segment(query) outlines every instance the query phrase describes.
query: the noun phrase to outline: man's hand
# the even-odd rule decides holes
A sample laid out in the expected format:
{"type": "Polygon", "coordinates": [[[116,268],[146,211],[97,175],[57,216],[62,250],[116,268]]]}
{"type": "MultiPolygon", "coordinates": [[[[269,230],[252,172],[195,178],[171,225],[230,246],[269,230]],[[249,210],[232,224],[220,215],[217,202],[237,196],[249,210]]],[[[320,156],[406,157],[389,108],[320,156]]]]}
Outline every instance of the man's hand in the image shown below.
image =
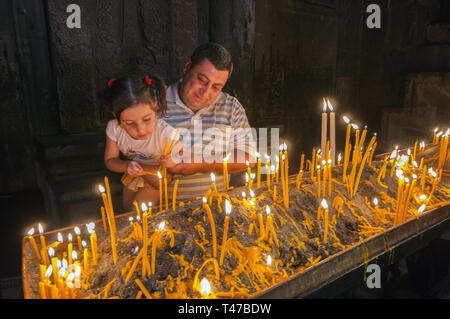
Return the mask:
{"type": "Polygon", "coordinates": [[[143,173],[143,169],[139,163],[135,161],[130,161],[128,164],[126,172],[127,172],[127,174],[133,177],[141,176],[143,173]]]}

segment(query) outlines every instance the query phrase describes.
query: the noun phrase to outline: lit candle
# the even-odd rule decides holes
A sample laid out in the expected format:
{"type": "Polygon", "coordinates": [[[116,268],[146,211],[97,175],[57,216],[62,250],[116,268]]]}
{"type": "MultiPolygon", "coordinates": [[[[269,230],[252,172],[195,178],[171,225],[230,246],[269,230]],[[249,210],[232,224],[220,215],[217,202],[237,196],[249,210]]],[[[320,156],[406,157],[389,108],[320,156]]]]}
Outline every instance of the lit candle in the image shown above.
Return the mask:
{"type": "Polygon", "coordinates": [[[111,195],[108,177],[106,175],[104,178],[106,192],[108,204],[109,205],[108,208],[112,225],[114,232],[116,231],[116,228],[114,215],[114,211],[112,203],[111,195]]]}
{"type": "Polygon", "coordinates": [[[329,225],[327,224],[329,223],[328,218],[328,207],[327,203],[325,199],[323,199],[321,203],[321,205],[324,210],[324,221],[325,225],[324,230],[324,244],[328,243],[327,242],[328,230],[329,225]]]}
{"type": "Polygon", "coordinates": [[[311,181],[314,181],[314,174],[315,166],[316,152],[315,148],[313,148],[311,164],[311,177],[310,175],[311,181]]]}
{"type": "Polygon", "coordinates": [[[278,242],[277,238],[273,225],[273,219],[272,219],[270,207],[267,204],[266,207],[266,213],[267,217],[266,220],[266,224],[265,239],[268,240],[272,237],[274,241],[277,247],[278,247],[278,242]]]}
{"type": "Polygon", "coordinates": [[[167,179],[168,178],[164,177],[164,188],[165,204],[165,209],[168,210],[168,196],[167,183],[167,179]]]}
{"type": "Polygon", "coordinates": [[[280,168],[281,166],[281,175],[282,193],[283,202],[285,205],[286,187],[285,174],[284,172],[285,168],[284,161],[285,159],[284,154],[282,154],[281,159],[280,168]]]}
{"type": "Polygon", "coordinates": [[[163,196],[162,179],[162,176],[160,172],[158,171],[157,173],[159,181],[159,208],[160,206],[159,212],[162,212],[163,208],[162,198],[163,196]]]}
{"type": "Polygon", "coordinates": [[[172,199],[172,209],[175,213],[176,209],[176,200],[177,190],[179,182],[179,179],[176,179],[174,185],[172,199]]]}
{"type": "MultiPolygon", "coordinates": [[[[276,165],[275,178],[275,182],[277,182],[278,184],[279,178],[280,163],[279,162],[280,160],[278,156],[276,156],[276,165]]],[[[281,155],[281,150],[280,153],[281,155]]]]}
{"type": "Polygon", "coordinates": [[[433,132],[434,132],[433,135],[433,145],[437,144],[436,143],[436,135],[438,131],[438,128],[436,127],[433,132]]]}
{"type": "Polygon", "coordinates": [[[258,217],[259,227],[259,236],[258,240],[263,240],[265,237],[265,230],[264,225],[263,218],[261,213],[258,213],[258,217]]]}
{"type": "Polygon", "coordinates": [[[97,240],[94,228],[95,224],[93,223],[89,223],[91,224],[86,224],[87,230],[90,235],[91,248],[92,256],[92,264],[93,266],[97,265],[98,256],[97,253],[97,240]]]}
{"type": "Polygon", "coordinates": [[[342,156],[340,152],[338,155],[338,166],[340,166],[340,163],[342,159],[342,156]]]}
{"type": "Polygon", "coordinates": [[[255,152],[255,154],[257,158],[257,186],[258,188],[261,187],[261,180],[260,176],[261,172],[261,161],[260,154],[257,152],[255,152]]]}
{"type": "Polygon", "coordinates": [[[219,265],[222,266],[225,254],[226,246],[227,236],[229,225],[229,216],[231,212],[232,206],[231,208],[231,204],[226,198],[225,203],[225,212],[226,214],[224,224],[224,228],[222,242],[220,260],[219,265]]]}
{"type": "Polygon", "coordinates": [[[267,186],[269,192],[270,190],[270,184],[271,176],[271,172],[270,157],[266,154],[265,153],[266,161],[266,166],[267,182],[267,186]]]}
{"type": "Polygon", "coordinates": [[[73,246],[72,241],[72,235],[70,232],[68,235],[68,258],[69,264],[70,266],[73,262],[72,257],[73,246]]]}
{"type": "Polygon", "coordinates": [[[38,228],[40,236],[41,250],[44,249],[46,252],[47,248],[44,235],[43,236],[44,231],[43,233],[43,228],[41,224],[39,222],[38,227],[38,228]]]}
{"type": "Polygon", "coordinates": [[[335,139],[335,113],[333,108],[329,100],[327,98],[327,104],[330,111],[330,147],[332,164],[331,164],[334,168],[335,164],[335,154],[336,150],[335,139]]]}
{"type": "Polygon", "coordinates": [[[210,294],[211,288],[210,284],[206,277],[202,279],[200,283],[200,292],[203,298],[207,299],[208,298],[210,294]]]}
{"type": "Polygon", "coordinates": [[[223,160],[223,171],[224,185],[224,189],[225,191],[228,190],[229,187],[228,182],[228,172],[227,163],[228,159],[231,154],[228,154],[223,160]]]}
{"type": "Polygon", "coordinates": [[[157,246],[160,240],[160,235],[162,231],[163,231],[165,226],[165,222],[164,221],[159,224],[158,229],[155,229],[155,232],[153,236],[151,257],[151,274],[155,274],[155,268],[156,250],[157,246]]]}
{"type": "Polygon", "coordinates": [[[89,268],[89,255],[86,242],[83,239],[82,243],[83,251],[83,263],[84,267],[83,270],[87,275],[89,268]]]}
{"type": "Polygon", "coordinates": [[[41,260],[41,257],[35,241],[33,236],[32,236],[34,233],[34,227],[28,231],[28,238],[31,245],[35,253],[37,258],[40,260],[41,260]]]}
{"type": "Polygon", "coordinates": [[[99,185],[98,188],[101,194],[102,199],[103,201],[107,216],[109,224],[110,224],[110,231],[112,232],[116,231],[115,230],[113,226],[113,218],[111,213],[109,204],[108,200],[107,195],[105,192],[105,188],[101,185],[99,185]]]}
{"type": "Polygon", "coordinates": [[[214,193],[217,193],[217,190],[215,182],[215,175],[214,173],[210,173],[210,177],[212,182],[213,190],[214,193]]]}
{"type": "Polygon", "coordinates": [[[48,252],[48,254],[50,258],[53,271],[52,272],[55,285],[58,281],[58,273],[57,262],[57,258],[53,256],[55,255],[54,249],[53,247],[49,247],[48,252]]]}
{"type": "Polygon", "coordinates": [[[398,178],[398,182],[397,201],[397,205],[396,209],[394,222],[394,226],[398,224],[400,222],[399,218],[400,208],[402,200],[403,190],[404,182],[403,171],[399,169],[399,170],[396,171],[396,175],[398,178]]]}
{"type": "Polygon", "coordinates": [[[328,127],[327,118],[327,104],[325,98],[323,98],[323,108],[322,117],[321,136],[321,149],[324,150],[325,150],[325,146],[327,138],[327,125],[328,127]]]}
{"type": "Polygon", "coordinates": [[[150,271],[148,263],[147,253],[148,247],[148,208],[145,203],[142,203],[141,206],[143,214],[143,237],[142,239],[143,243],[142,270],[142,278],[146,278],[147,271],[150,271]]]}
{"type": "Polygon", "coordinates": [[[80,230],[78,226],[75,226],[74,229],[75,234],[77,235],[78,248],[81,252],[82,248],[82,247],[80,235],[80,230]]]}
{"type": "Polygon", "coordinates": [[[216,235],[216,231],[215,224],[209,205],[208,206],[206,197],[204,197],[202,198],[203,202],[203,209],[206,211],[208,219],[210,223],[211,231],[212,235],[213,251],[213,257],[216,258],[217,258],[217,252],[216,235]]]}
{"type": "Polygon", "coordinates": [[[332,185],[332,162],[330,158],[328,161],[327,173],[328,171],[328,195],[331,199],[332,185]]]}
{"type": "Polygon", "coordinates": [[[320,165],[317,166],[317,170],[318,186],[318,192],[317,194],[319,199],[321,196],[320,197],[321,193],[321,186],[320,171],[320,165]]]}

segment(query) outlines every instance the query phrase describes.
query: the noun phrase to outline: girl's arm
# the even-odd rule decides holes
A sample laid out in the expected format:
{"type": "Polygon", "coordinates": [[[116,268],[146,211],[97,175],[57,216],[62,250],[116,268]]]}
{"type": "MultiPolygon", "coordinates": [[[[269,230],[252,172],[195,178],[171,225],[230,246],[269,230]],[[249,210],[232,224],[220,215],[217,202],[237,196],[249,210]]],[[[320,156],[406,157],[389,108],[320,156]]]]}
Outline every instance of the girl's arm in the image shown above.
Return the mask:
{"type": "Polygon", "coordinates": [[[104,163],[107,169],[108,169],[114,172],[121,173],[126,172],[129,164],[132,161],[125,160],[121,160],[119,157],[120,151],[116,142],[112,140],[107,136],[106,139],[104,158],[104,163]]]}

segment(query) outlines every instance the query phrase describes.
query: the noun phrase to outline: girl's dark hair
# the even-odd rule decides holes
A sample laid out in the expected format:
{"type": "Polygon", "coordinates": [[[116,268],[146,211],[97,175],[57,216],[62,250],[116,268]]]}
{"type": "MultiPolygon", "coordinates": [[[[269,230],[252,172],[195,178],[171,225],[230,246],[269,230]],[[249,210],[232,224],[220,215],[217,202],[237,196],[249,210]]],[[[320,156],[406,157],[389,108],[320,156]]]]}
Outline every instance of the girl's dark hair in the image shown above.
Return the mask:
{"type": "Polygon", "coordinates": [[[143,76],[132,75],[114,79],[108,80],[105,96],[106,108],[120,123],[120,115],[123,110],[140,103],[149,104],[154,111],[164,117],[166,110],[166,86],[164,81],[160,77],[153,75],[143,76]]]}

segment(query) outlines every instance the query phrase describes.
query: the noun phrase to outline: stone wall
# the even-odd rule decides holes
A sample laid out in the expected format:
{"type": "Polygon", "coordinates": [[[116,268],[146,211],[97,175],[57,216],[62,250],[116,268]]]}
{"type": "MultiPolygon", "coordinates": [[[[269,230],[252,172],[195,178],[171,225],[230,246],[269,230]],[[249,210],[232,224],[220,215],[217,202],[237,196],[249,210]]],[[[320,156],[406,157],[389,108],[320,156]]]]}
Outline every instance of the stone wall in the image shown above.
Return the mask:
{"type": "MultiPolygon", "coordinates": [[[[9,192],[36,186],[33,168],[33,138],[37,136],[86,132],[103,132],[106,122],[100,97],[108,79],[132,72],[160,74],[169,84],[179,78],[186,60],[196,46],[209,40],[223,44],[232,53],[236,69],[225,90],[238,97],[246,109],[251,125],[255,127],[280,127],[282,139],[286,139],[291,154],[296,155],[290,162],[295,169],[302,151],[309,157],[314,146],[319,146],[321,97],[331,97],[337,111],[337,148],[342,150],[345,130],[340,117],[345,113],[362,125],[368,125],[370,133],[377,132],[382,136],[383,113],[405,109],[405,94],[411,72],[449,72],[450,48],[443,38],[447,29],[439,27],[439,22],[450,20],[449,5],[443,0],[364,0],[360,1],[338,0],[121,0],[114,1],[100,0],[11,0],[1,2],[0,65],[0,87],[2,114],[2,129],[0,137],[2,145],[1,192],[9,192]],[[367,7],[371,2],[381,6],[381,29],[370,29],[366,27],[367,7]],[[81,9],[81,29],[69,29],[66,25],[67,5],[77,3],[81,9]],[[439,46],[428,40],[435,38],[439,46]]],[[[388,147],[390,136],[378,146],[380,151],[388,147]]]]}

